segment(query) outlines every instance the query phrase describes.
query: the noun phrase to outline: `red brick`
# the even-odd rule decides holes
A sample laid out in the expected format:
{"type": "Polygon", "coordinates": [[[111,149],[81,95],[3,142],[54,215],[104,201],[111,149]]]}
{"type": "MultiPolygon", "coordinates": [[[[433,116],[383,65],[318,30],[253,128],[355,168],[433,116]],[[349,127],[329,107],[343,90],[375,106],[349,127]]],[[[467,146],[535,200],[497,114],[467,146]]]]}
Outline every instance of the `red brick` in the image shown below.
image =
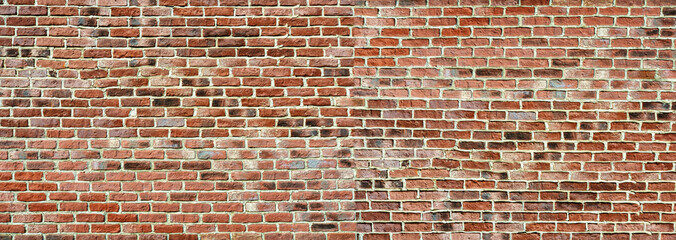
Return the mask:
{"type": "Polygon", "coordinates": [[[144,240],[169,234],[169,239],[294,239],[444,239],[449,238],[526,239],[670,238],[672,232],[673,173],[674,111],[673,27],[675,11],[670,1],[648,0],[458,0],[347,0],[237,0],[133,0],[10,0],[0,8],[6,28],[1,28],[0,79],[0,178],[5,194],[0,194],[2,231],[27,240],[39,232],[61,238],[101,238],[108,234],[142,234],[144,240]]]}

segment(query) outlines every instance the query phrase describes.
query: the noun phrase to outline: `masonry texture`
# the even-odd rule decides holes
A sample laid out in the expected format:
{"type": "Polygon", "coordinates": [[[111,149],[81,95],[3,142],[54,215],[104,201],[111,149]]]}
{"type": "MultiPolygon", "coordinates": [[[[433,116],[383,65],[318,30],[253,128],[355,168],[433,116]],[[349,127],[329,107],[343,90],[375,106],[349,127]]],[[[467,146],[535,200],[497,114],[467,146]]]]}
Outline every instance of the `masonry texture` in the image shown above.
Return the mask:
{"type": "Polygon", "coordinates": [[[65,239],[365,239],[506,239],[676,239],[676,46],[676,0],[2,0],[0,11],[0,240],[65,239]]]}

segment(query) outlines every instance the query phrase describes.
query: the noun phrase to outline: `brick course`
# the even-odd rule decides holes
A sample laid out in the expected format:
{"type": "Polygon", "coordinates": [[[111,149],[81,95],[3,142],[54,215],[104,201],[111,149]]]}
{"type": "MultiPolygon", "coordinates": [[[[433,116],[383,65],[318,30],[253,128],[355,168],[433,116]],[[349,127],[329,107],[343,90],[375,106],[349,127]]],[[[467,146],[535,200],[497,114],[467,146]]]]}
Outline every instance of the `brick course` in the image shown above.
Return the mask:
{"type": "Polygon", "coordinates": [[[14,0],[5,0],[0,11],[0,239],[483,239],[676,239],[676,174],[676,72],[675,68],[676,4],[673,0],[14,0]]]}

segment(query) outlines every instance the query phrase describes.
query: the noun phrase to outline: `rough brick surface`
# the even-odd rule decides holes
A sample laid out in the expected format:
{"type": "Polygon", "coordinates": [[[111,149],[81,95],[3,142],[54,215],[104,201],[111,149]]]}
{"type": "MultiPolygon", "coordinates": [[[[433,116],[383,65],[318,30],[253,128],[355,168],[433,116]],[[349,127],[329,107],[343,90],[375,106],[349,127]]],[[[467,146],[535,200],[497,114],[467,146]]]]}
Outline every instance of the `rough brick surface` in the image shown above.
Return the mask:
{"type": "Polygon", "coordinates": [[[676,47],[676,1],[667,0],[4,0],[0,11],[0,239],[369,239],[676,239],[676,47]]]}

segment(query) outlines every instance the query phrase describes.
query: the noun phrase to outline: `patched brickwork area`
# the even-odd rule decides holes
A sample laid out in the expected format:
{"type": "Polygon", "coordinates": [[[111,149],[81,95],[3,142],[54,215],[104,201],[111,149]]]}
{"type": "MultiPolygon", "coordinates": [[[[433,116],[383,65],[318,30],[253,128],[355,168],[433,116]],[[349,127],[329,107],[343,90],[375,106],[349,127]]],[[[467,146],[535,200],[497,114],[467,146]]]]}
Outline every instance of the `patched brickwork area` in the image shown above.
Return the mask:
{"type": "Polygon", "coordinates": [[[479,239],[483,240],[554,239],[676,239],[676,0],[3,0],[0,14],[0,240],[55,239],[366,239],[479,239]]]}

